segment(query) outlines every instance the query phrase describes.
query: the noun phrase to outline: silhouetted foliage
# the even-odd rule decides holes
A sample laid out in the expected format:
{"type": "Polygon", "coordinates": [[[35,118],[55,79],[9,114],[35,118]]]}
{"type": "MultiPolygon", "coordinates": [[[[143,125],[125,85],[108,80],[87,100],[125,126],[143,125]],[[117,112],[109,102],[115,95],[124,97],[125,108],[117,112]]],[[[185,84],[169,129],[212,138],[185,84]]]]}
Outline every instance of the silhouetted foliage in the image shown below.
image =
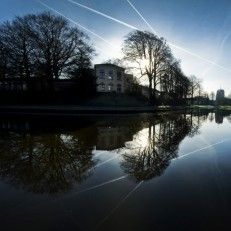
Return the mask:
{"type": "Polygon", "coordinates": [[[179,62],[173,56],[169,47],[164,39],[157,36],[149,32],[136,31],[129,33],[124,42],[124,46],[123,50],[125,55],[125,59],[137,65],[134,68],[139,70],[141,77],[147,77],[149,84],[149,99],[156,104],[158,89],[160,92],[159,103],[164,104],[180,104],[185,103],[188,93],[190,82],[188,78],[184,75],[180,67],[179,62]]]}
{"type": "Polygon", "coordinates": [[[124,46],[123,51],[127,60],[138,65],[136,68],[140,70],[141,76],[147,76],[149,83],[149,96],[150,100],[155,97],[155,93],[153,94],[152,88],[154,92],[157,90],[157,86],[160,82],[160,77],[162,76],[166,60],[171,57],[171,53],[170,49],[167,45],[165,40],[162,38],[160,38],[149,32],[135,31],[130,33],[129,33],[127,37],[124,42],[124,46]]]}
{"type": "Polygon", "coordinates": [[[86,99],[96,95],[96,78],[92,70],[90,69],[86,69],[82,68],[80,69],[75,69],[68,72],[69,76],[75,83],[72,90],[74,94],[77,93],[79,97],[83,98],[81,99],[86,99]]]}
{"type": "Polygon", "coordinates": [[[71,27],[68,21],[62,17],[53,15],[48,12],[37,14],[31,14],[21,17],[17,17],[10,22],[6,22],[0,25],[0,79],[15,79],[26,80],[30,93],[28,97],[34,95],[36,99],[36,91],[42,91],[43,96],[47,95],[55,99],[54,90],[54,80],[73,78],[82,80],[74,84],[86,84],[82,86],[77,87],[86,93],[76,91],[75,96],[80,98],[87,95],[87,93],[91,93],[91,95],[95,93],[95,82],[93,76],[90,71],[91,65],[91,59],[94,54],[94,50],[88,41],[88,36],[76,27],[71,27]]]}
{"type": "Polygon", "coordinates": [[[152,179],[153,177],[160,176],[170,163],[172,159],[177,157],[179,144],[187,135],[191,135],[196,134],[199,128],[198,123],[194,124],[192,122],[193,117],[187,117],[183,114],[175,117],[162,120],[155,123],[149,123],[149,130],[148,145],[144,147],[139,147],[123,154],[123,160],[121,166],[127,174],[139,181],[152,179]]]}
{"type": "Polygon", "coordinates": [[[65,135],[59,134],[49,134],[41,136],[37,135],[33,135],[28,133],[23,135],[12,133],[8,140],[1,140],[0,169],[0,175],[4,177],[9,178],[10,182],[16,186],[23,186],[24,189],[37,193],[56,193],[69,190],[73,183],[74,182],[80,182],[84,180],[92,173],[91,170],[94,166],[96,162],[92,158],[92,152],[91,154],[92,147],[86,145],[86,141],[82,140],[80,136],[74,133],[65,135]]]}
{"type": "MultiPolygon", "coordinates": [[[[23,17],[18,17],[11,22],[7,22],[0,26],[0,36],[1,46],[8,50],[7,55],[9,58],[9,64],[12,70],[9,77],[19,77],[23,78],[36,77],[41,77],[47,79],[59,79],[69,68],[89,68],[91,64],[90,60],[94,50],[87,42],[88,36],[77,28],[70,27],[68,21],[62,17],[53,15],[47,12],[35,15],[27,15],[23,17]]],[[[4,51],[0,53],[4,56],[4,51]]]]}

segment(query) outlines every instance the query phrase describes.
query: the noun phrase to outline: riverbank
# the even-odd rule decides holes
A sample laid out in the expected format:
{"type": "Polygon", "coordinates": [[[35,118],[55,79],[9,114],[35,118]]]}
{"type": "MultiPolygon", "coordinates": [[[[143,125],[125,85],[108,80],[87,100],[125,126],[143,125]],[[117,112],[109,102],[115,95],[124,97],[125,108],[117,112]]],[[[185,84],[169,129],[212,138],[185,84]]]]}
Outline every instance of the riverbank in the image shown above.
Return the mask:
{"type": "Polygon", "coordinates": [[[133,107],[124,107],[120,106],[116,107],[103,107],[85,106],[67,105],[69,106],[61,105],[47,105],[45,106],[41,105],[19,106],[13,105],[11,106],[0,106],[0,113],[3,114],[21,114],[32,115],[36,114],[37,115],[41,114],[48,115],[67,115],[90,114],[109,114],[132,113],[147,113],[162,112],[169,111],[186,110],[187,108],[188,107],[180,106],[155,106],[133,107]]]}
{"type": "Polygon", "coordinates": [[[211,109],[220,110],[231,111],[231,106],[227,105],[214,106],[212,105],[194,105],[189,107],[192,109],[206,109],[210,110],[211,109]]]}
{"type": "Polygon", "coordinates": [[[144,107],[138,106],[123,107],[121,106],[109,106],[105,107],[95,106],[89,106],[67,105],[12,105],[8,106],[0,106],[0,115],[8,115],[6,114],[14,115],[71,115],[94,114],[120,114],[141,113],[145,113],[168,112],[175,111],[198,110],[222,110],[231,111],[231,106],[222,106],[216,107],[209,105],[204,105],[182,106],[142,106],[144,107]]]}

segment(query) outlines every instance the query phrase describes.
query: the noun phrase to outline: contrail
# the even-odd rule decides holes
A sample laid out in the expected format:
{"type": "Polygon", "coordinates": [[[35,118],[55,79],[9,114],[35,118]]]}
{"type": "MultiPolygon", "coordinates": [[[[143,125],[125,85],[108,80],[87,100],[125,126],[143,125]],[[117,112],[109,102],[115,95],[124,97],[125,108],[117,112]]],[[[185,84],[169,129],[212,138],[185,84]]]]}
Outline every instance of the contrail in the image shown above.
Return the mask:
{"type": "Polygon", "coordinates": [[[153,28],[148,22],[136,8],[129,0],[126,1],[129,3],[129,4],[133,9],[141,18],[152,31],[154,34],[158,34],[157,33],[153,28]]]}
{"type": "Polygon", "coordinates": [[[191,152],[185,154],[171,160],[177,160],[188,156],[194,153],[207,149],[217,145],[231,140],[231,138],[226,138],[228,139],[225,139],[221,141],[215,143],[204,147],[203,148],[197,149],[191,152]]]}
{"type": "Polygon", "coordinates": [[[112,161],[113,160],[118,158],[120,156],[116,155],[112,157],[96,165],[88,170],[88,172],[89,172],[98,167],[112,161]]]}
{"type": "Polygon", "coordinates": [[[85,27],[73,20],[61,13],[53,8],[49,6],[43,2],[39,0],[36,1],[38,2],[45,7],[54,12],[63,17],[72,23],[81,28],[90,33],[101,40],[108,44],[110,46],[114,48],[116,48],[115,45],[114,45],[107,40],[105,39],[101,36],[97,34],[91,30],[85,27]]]}
{"type": "Polygon", "coordinates": [[[128,177],[127,173],[126,175],[124,175],[120,177],[107,181],[91,187],[84,189],[73,194],[71,196],[85,192],[95,189],[99,188],[106,185],[119,181],[128,177]]]}
{"type": "MultiPolygon", "coordinates": [[[[168,42],[169,45],[175,48],[193,56],[198,58],[204,61],[220,68],[226,71],[231,72],[231,70],[210,60],[203,57],[184,48],[174,44],[170,42],[168,42]]],[[[138,10],[130,1],[131,0],[126,0],[128,3],[132,8],[140,17],[146,24],[151,30],[153,33],[157,34],[157,33],[154,29],[143,16],[138,10]]]]}
{"type": "Polygon", "coordinates": [[[105,164],[106,163],[107,163],[113,160],[118,158],[120,156],[116,155],[100,163],[93,168],[95,168],[105,164]]]}
{"type": "Polygon", "coordinates": [[[80,7],[85,8],[85,9],[93,12],[106,18],[116,22],[132,29],[137,30],[139,29],[137,28],[136,27],[122,21],[108,15],[99,11],[89,7],[85,5],[79,3],[75,1],[70,0],[66,0],[80,7]]]}
{"type": "Polygon", "coordinates": [[[129,193],[120,201],[119,202],[104,218],[98,223],[96,230],[98,230],[101,225],[117,210],[132,194],[142,185],[143,181],[139,182],[134,188],[131,189],[133,190],[129,191],[129,193]]]}
{"type": "Polygon", "coordinates": [[[170,42],[168,42],[169,45],[175,48],[193,56],[198,58],[206,62],[215,66],[219,67],[219,68],[229,72],[231,72],[231,70],[219,64],[218,64],[215,62],[205,58],[190,51],[186,49],[176,45],[170,42]]]}
{"type": "MultiPolygon", "coordinates": [[[[39,0],[36,1],[38,2],[47,8],[56,13],[62,16],[71,22],[76,25],[95,36],[100,39],[106,43],[110,46],[117,49],[119,48],[117,47],[101,36],[92,31],[73,20],[67,17],[63,14],[51,7],[39,0]]],[[[175,48],[200,59],[204,61],[220,68],[226,71],[231,72],[231,70],[210,60],[205,58],[190,51],[184,48],[174,44],[170,42],[168,42],[169,45],[175,48]]],[[[114,18],[99,11],[95,10],[94,9],[81,4],[73,1],[71,0],[67,0],[70,2],[93,12],[109,19],[128,27],[133,29],[138,30],[136,27],[122,21],[114,18]]],[[[156,34],[157,33],[153,28],[142,15],[132,3],[128,0],[127,1],[129,4],[136,12],[141,18],[148,26],[152,31],[152,32],[156,34]]]]}
{"type": "MultiPolygon", "coordinates": [[[[119,208],[131,195],[132,194],[141,186],[144,181],[143,180],[133,188],[119,203],[107,214],[109,215],[107,215],[101,220],[97,226],[97,229],[119,208]]],[[[225,139],[216,143],[212,144],[207,146],[193,151],[179,157],[172,160],[176,160],[187,156],[194,153],[207,149],[214,146],[225,142],[231,140],[231,138],[226,138],[228,139],[225,139]]]]}

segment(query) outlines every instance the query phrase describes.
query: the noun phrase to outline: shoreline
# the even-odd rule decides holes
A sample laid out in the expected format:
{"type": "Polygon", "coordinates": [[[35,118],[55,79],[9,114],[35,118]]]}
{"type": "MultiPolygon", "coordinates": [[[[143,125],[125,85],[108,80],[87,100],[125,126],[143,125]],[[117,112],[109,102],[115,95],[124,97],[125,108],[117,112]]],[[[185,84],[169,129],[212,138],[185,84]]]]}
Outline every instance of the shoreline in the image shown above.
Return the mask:
{"type": "Polygon", "coordinates": [[[73,115],[94,114],[124,114],[147,113],[166,112],[192,110],[197,110],[195,109],[204,110],[214,110],[218,109],[223,110],[231,110],[231,107],[219,107],[219,108],[212,106],[155,106],[133,107],[119,107],[121,106],[115,107],[113,106],[111,107],[87,106],[65,105],[13,105],[9,106],[0,106],[0,114],[3,115],[70,115],[75,116],[73,115]]]}
{"type": "Polygon", "coordinates": [[[62,105],[49,105],[43,106],[45,105],[38,105],[17,106],[11,105],[13,106],[0,106],[0,114],[8,114],[13,115],[11,114],[20,115],[72,115],[95,114],[124,114],[129,113],[127,114],[134,113],[150,113],[170,111],[175,111],[184,110],[188,108],[186,107],[181,106],[173,107],[159,107],[155,106],[133,107],[112,107],[86,106],[82,106],[70,105],[66,106],[62,105]]]}

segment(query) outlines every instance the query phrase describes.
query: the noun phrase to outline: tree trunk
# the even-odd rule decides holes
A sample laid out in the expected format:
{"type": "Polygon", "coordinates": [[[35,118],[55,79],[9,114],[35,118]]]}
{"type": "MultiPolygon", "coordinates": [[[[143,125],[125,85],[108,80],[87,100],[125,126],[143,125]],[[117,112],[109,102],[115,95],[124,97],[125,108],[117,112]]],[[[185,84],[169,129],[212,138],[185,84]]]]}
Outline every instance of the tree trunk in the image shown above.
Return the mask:
{"type": "Polygon", "coordinates": [[[153,93],[152,88],[152,80],[149,76],[149,102],[151,103],[153,98],[153,94],[151,93],[153,93]]]}

